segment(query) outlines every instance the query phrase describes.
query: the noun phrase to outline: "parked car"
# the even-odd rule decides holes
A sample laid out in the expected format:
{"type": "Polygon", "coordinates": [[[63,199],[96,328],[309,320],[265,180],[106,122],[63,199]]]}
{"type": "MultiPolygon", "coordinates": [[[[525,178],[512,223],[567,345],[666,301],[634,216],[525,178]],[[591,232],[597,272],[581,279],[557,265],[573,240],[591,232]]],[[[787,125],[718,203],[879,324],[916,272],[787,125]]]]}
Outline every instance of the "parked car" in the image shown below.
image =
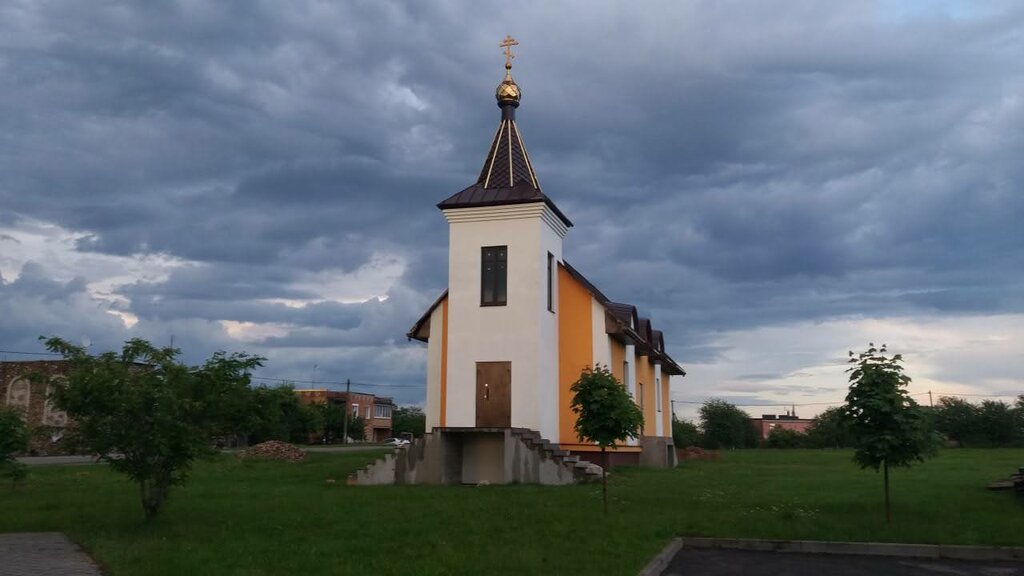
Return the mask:
{"type": "Polygon", "coordinates": [[[397,447],[409,445],[409,441],[401,438],[397,438],[392,437],[383,441],[383,445],[397,447]]]}

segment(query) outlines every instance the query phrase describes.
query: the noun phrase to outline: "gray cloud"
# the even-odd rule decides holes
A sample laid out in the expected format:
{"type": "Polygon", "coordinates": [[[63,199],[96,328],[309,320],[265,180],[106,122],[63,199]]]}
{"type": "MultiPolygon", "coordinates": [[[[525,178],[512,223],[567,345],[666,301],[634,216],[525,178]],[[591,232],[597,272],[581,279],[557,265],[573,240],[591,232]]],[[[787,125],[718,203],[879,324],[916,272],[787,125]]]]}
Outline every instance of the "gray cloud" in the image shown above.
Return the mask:
{"type": "Polygon", "coordinates": [[[313,364],[336,375],[409,385],[423,381],[423,348],[403,342],[402,334],[446,284],[446,224],[432,205],[472,182],[499,116],[490,95],[502,72],[495,43],[510,30],[522,41],[514,72],[525,93],[519,123],[544,189],[576,223],[566,240],[566,257],[614,299],[633,302],[665,332],[670,351],[683,363],[720,359],[724,350],[709,343],[714,332],[849,315],[992,314],[1024,311],[1024,195],[1024,64],[1020,63],[1024,10],[1012,3],[991,3],[985,10],[897,12],[887,5],[797,2],[779,5],[724,2],[666,3],[635,12],[595,3],[484,6],[468,2],[317,4],[151,2],[117,6],[16,2],[0,8],[0,67],[8,81],[0,99],[0,225],[35,219],[87,234],[76,243],[81,254],[168,254],[200,265],[175,269],[166,280],[139,280],[116,289],[140,323],[128,331],[111,315],[90,305],[82,282],[60,283],[27,266],[16,282],[0,283],[0,306],[20,319],[0,326],[0,347],[28,346],[39,331],[106,333],[99,343],[137,333],[202,351],[242,346],[271,356],[268,374],[306,374],[313,364]],[[376,254],[401,257],[407,265],[382,302],[312,304],[300,309],[266,300],[315,298],[315,288],[295,279],[327,270],[353,272],[376,254]],[[219,320],[288,325],[287,334],[241,344],[225,333],[219,320]]]}

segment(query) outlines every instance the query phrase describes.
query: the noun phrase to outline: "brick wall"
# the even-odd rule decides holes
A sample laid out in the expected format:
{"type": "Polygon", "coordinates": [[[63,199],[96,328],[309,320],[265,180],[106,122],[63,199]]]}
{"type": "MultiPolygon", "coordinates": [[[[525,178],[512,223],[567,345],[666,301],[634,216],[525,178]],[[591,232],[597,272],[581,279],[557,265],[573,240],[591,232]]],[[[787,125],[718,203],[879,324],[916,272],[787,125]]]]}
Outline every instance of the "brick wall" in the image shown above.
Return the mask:
{"type": "Polygon", "coordinates": [[[70,423],[66,414],[54,407],[47,397],[53,390],[54,382],[64,377],[69,365],[65,360],[47,360],[43,361],[8,361],[0,362],[0,406],[17,409],[23,414],[30,432],[29,454],[61,454],[67,452],[63,441],[66,429],[70,423]]]}

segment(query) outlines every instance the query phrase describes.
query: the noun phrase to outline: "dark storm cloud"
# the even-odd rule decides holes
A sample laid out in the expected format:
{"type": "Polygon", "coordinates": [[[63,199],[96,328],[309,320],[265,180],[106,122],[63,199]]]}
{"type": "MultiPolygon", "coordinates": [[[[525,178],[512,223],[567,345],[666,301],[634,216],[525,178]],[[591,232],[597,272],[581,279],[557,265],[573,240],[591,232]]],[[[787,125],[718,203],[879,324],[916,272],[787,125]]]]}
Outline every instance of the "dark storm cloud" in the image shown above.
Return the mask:
{"type": "MultiPolygon", "coordinates": [[[[148,2],[136,5],[14,2],[0,7],[0,69],[7,81],[0,97],[0,225],[35,219],[86,234],[76,242],[80,252],[129,255],[163,253],[188,262],[163,280],[142,279],[116,289],[140,324],[126,332],[112,315],[90,309],[81,284],[48,284],[33,270],[0,287],[8,311],[27,298],[42,317],[59,317],[44,303],[65,300],[69,330],[143,335],[205,349],[237,346],[218,321],[286,324],[289,332],[242,344],[269,356],[276,375],[320,371],[414,384],[423,380],[423,348],[402,342],[402,335],[446,284],[446,224],[433,205],[473,181],[499,117],[491,93],[502,72],[496,41],[511,31],[522,43],[514,72],[525,93],[518,120],[543,188],[576,223],[566,240],[566,257],[613,299],[633,302],[665,332],[669,348],[683,363],[707,360],[723,352],[707,336],[716,331],[856,314],[1000,313],[1024,311],[1024,196],[1019,192],[1024,176],[1024,12],[1015,3],[907,13],[888,3],[666,3],[632,11],[607,3],[485,5],[471,2],[393,3],[148,2]],[[327,270],[354,274],[382,254],[402,259],[405,271],[381,301],[289,307],[275,300],[317,300],[317,284],[299,280],[327,270]]],[[[3,324],[1,346],[24,342],[28,316],[3,324]]]]}

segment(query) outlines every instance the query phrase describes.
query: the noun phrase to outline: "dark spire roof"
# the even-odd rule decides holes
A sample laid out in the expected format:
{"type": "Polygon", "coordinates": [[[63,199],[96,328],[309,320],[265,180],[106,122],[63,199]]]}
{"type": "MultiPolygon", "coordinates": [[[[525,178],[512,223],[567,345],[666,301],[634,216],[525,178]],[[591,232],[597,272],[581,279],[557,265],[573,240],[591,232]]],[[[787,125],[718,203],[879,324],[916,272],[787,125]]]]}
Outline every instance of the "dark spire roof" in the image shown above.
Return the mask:
{"type": "Polygon", "coordinates": [[[476,183],[459,192],[438,204],[438,208],[445,209],[542,202],[546,203],[568,228],[573,224],[542,191],[528,155],[515,120],[515,112],[520,103],[521,93],[508,71],[511,67],[510,60],[506,60],[506,76],[495,92],[501,112],[501,120],[476,183]]]}

